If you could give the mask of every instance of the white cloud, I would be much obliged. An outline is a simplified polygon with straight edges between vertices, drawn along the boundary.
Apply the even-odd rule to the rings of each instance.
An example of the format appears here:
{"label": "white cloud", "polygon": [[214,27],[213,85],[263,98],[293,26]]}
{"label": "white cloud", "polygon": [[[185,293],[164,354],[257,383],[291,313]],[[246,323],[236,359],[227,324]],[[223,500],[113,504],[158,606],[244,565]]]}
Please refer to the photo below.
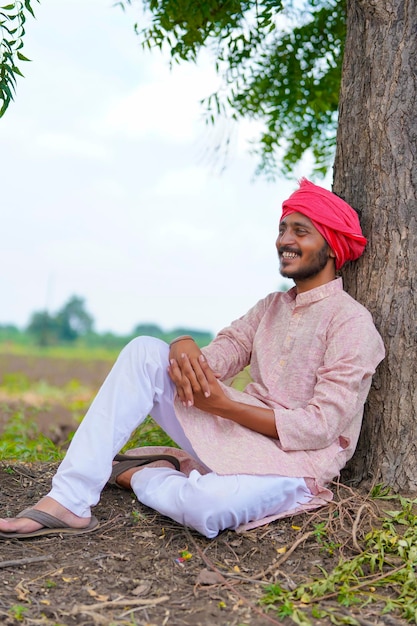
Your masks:
{"label": "white cloud", "polygon": [[51,156],[52,158],[61,156],[79,158],[90,158],[103,160],[109,157],[109,150],[107,146],[74,134],[55,132],[45,132],[37,135],[35,144],[31,146],[33,150],[39,156]]}
{"label": "white cloud", "polygon": [[164,65],[154,63],[155,72],[152,82],[140,85],[111,104],[110,108],[96,124],[101,133],[116,135],[122,135],[128,138],[146,136],[161,138],[165,141],[183,142],[194,139],[196,131],[195,126],[201,116],[201,109],[198,100],[209,93],[209,84],[213,81],[208,70],[204,72],[197,68],[177,68],[170,72],[165,61]]}
{"label": "white cloud", "polygon": [[209,183],[208,180],[209,175],[206,168],[194,166],[190,166],[182,169],[174,169],[164,172],[155,185],[153,192],[156,196],[166,197],[179,196],[183,197],[185,196],[192,197],[204,192]]}

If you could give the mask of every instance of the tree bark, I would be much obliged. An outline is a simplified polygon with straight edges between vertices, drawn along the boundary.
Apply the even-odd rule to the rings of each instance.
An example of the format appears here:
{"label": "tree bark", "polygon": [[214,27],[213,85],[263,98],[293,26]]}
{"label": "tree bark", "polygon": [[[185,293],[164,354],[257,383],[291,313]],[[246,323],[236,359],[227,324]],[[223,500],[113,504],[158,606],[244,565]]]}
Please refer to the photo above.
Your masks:
{"label": "tree bark", "polygon": [[370,241],[363,257],[343,271],[346,290],[370,310],[384,341],[387,353],[375,376],[365,411],[364,422],[358,448],[345,476],[356,482],[371,478],[401,491],[417,492],[417,162],[417,0],[347,0],[347,32],[340,99],[339,121],[333,190],[358,210],[364,233]]}

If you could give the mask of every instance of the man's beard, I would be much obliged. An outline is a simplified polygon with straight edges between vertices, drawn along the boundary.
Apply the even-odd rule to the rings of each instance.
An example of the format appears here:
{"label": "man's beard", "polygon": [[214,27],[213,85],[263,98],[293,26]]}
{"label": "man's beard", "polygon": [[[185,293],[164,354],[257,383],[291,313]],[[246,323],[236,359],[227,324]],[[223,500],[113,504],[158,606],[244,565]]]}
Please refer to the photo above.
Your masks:
{"label": "man's beard", "polygon": [[295,280],[304,280],[309,279],[314,277],[318,274],[324,269],[327,264],[329,257],[329,246],[326,242],[323,246],[318,252],[314,260],[310,266],[292,272],[291,270],[280,269],[280,272],[283,277],[289,278]]}

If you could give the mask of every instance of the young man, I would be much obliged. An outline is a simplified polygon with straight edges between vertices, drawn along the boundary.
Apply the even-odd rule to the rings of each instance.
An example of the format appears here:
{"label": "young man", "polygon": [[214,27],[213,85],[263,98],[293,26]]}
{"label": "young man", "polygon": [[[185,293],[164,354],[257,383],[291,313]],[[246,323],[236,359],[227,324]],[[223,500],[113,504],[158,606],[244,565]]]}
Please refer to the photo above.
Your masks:
{"label": "young man", "polygon": [[[248,313],[220,332],[211,344],[201,351],[190,337],[178,338],[169,346],[157,339],[138,337],[123,350],[81,424],[45,498],[16,518],[0,521],[1,538],[28,537],[49,533],[89,532],[99,525],[90,512],[109,478],[120,486],[132,489],[141,502],[210,538],[223,529],[249,528],[304,509],[322,505],[333,497],[327,486],[353,454],[359,434],[364,405],[375,369],[384,356],[383,344],[368,311],[343,291],[342,280],[335,275],[345,262],[360,257],[366,244],[355,211],[338,196],[303,179],[299,188],[284,203],[277,244],[281,275],[294,279],[295,285],[289,292],[272,293],[255,305]],[[139,457],[117,455],[135,428],[149,413],[182,449],[139,449]]]}

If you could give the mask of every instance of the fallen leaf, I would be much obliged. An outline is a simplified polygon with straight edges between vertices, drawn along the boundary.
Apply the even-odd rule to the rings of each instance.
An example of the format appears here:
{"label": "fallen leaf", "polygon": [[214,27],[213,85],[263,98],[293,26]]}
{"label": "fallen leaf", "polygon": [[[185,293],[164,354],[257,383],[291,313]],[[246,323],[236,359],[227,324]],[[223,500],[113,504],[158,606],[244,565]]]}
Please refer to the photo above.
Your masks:
{"label": "fallen leaf", "polygon": [[15,587],[15,591],[17,595],[18,600],[22,601],[26,601],[27,597],[30,593],[30,591],[22,586],[23,581],[22,581]]}
{"label": "fallen leaf", "polygon": [[155,533],[151,531],[144,531],[140,532],[135,532],[135,537],[147,538],[151,538],[155,537]]}
{"label": "fallen leaf", "polygon": [[149,592],[151,585],[150,583],[144,583],[140,585],[139,585],[134,589],[131,591],[132,595],[137,596],[143,595]]}
{"label": "fallen leaf", "polygon": [[101,602],[105,602],[108,601],[109,597],[108,595],[101,595],[97,592],[94,590],[90,588],[87,588],[87,591],[89,595],[95,598],[99,601]]}
{"label": "fallen leaf", "polygon": [[223,580],[220,574],[216,572],[206,569],[202,569],[199,573],[196,580],[196,584],[206,585],[210,585],[222,583]]}

